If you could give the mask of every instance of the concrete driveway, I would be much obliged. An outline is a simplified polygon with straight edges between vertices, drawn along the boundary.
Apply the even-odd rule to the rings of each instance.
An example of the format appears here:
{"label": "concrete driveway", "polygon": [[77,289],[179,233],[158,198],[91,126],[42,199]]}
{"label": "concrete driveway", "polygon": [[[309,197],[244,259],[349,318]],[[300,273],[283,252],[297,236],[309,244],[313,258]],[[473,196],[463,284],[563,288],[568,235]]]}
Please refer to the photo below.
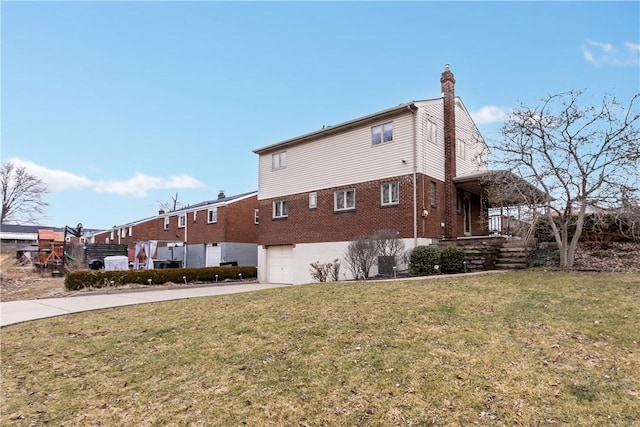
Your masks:
{"label": "concrete driveway", "polygon": [[4,302],[0,302],[0,327],[27,321],[86,311],[131,305],[172,300],[239,293],[287,286],[291,285],[273,284],[250,283],[246,284],[216,285],[197,287],[179,287],[157,290],[143,289],[123,291],[111,290],[107,293],[79,295],[67,297]]}

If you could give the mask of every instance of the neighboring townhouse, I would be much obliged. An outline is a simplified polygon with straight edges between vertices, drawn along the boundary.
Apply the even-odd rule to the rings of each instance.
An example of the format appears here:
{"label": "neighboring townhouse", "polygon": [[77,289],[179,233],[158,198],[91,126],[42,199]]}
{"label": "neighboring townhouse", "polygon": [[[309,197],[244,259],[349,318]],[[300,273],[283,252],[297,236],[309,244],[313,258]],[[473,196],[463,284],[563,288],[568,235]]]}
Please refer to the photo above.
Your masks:
{"label": "neighboring townhouse", "polygon": [[135,247],[138,242],[152,241],[157,242],[157,252],[154,258],[161,260],[176,260],[186,267],[218,266],[222,263],[238,263],[238,265],[257,266],[257,238],[258,234],[257,201],[256,191],[228,197],[221,191],[217,199],[203,202],[172,211],[167,212],[160,210],[156,216],[118,226],[86,237],[87,243],[118,244],[127,244],[129,249],[129,259],[133,261]]}
{"label": "neighboring townhouse", "polygon": [[[441,76],[442,97],[408,103],[254,150],[259,156],[259,181],[258,200],[260,219],[258,246],[258,273],[260,282],[295,283],[311,283],[310,262],[330,262],[337,258],[343,260],[346,247],[352,240],[385,229],[395,230],[408,249],[462,236],[488,235],[485,208],[482,202],[478,171],[486,171],[487,146],[469,113],[454,91],[455,79],[447,64]],[[340,277],[353,278],[343,261]],[[405,261],[399,268],[408,268]]]}

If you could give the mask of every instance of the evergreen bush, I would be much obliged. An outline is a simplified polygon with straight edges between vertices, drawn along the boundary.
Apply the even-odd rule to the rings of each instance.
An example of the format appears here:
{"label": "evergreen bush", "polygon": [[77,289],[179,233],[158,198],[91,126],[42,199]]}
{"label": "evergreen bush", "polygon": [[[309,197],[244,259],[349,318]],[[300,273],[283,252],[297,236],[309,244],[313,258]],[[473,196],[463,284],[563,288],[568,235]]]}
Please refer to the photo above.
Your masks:
{"label": "evergreen bush", "polygon": [[438,250],[432,247],[422,245],[416,247],[411,253],[409,266],[410,274],[416,276],[432,275],[437,273],[435,266],[439,265],[440,261],[440,254]]}
{"label": "evergreen bush", "polygon": [[441,272],[445,274],[449,274],[462,273],[466,271],[466,255],[464,251],[461,247],[454,246],[450,246],[441,252],[440,257],[440,268]]}

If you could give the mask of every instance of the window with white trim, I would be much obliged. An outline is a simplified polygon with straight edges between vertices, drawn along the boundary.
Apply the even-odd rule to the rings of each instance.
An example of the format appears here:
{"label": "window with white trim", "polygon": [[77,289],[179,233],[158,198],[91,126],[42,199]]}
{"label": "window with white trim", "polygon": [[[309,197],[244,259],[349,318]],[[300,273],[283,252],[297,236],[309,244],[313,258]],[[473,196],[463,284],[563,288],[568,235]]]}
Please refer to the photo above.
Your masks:
{"label": "window with white trim", "polygon": [[129,226],[129,236],[132,237],[133,235],[133,226]]}
{"label": "window with white trim", "polygon": [[109,237],[105,237],[105,244],[109,244],[110,242],[110,241]]}
{"label": "window with white trim", "polygon": [[314,209],[317,208],[317,192],[310,192],[309,195],[309,207],[310,209]]}
{"label": "window with white trim", "polygon": [[391,142],[393,141],[393,122],[390,122],[375,126],[371,128],[372,134],[372,145],[378,145],[382,143]]}
{"label": "window with white trim", "polygon": [[186,224],[186,214],[184,214],[178,216],[178,228],[184,228]]}
{"label": "window with white trim", "polygon": [[120,237],[122,238],[126,238],[127,236],[127,229],[125,228],[121,228],[120,231]]}
{"label": "window with white trim", "polygon": [[273,170],[285,168],[286,166],[286,151],[283,151],[283,152],[272,154],[272,168]]}
{"label": "window with white trim", "polygon": [[462,139],[456,138],[456,151],[457,157],[462,158],[460,159],[465,159],[466,155],[466,145],[464,141]]}
{"label": "window with white trim", "polygon": [[197,211],[194,211],[193,214],[193,222],[195,223],[197,220]]}
{"label": "window with white trim", "polygon": [[168,230],[169,228],[170,221],[170,217],[166,216],[168,217],[164,217],[164,224],[163,226],[164,230]]}
{"label": "window with white trim", "polygon": [[339,190],[334,193],[334,211],[341,211],[355,209],[355,189],[350,189],[346,190]]}
{"label": "window with white trim", "polygon": [[282,200],[278,200],[280,201],[274,201],[273,204],[272,218],[283,218],[288,217],[288,201]]}
{"label": "window with white trim", "polygon": [[209,208],[208,211],[207,222],[210,223],[216,223],[217,221],[217,208]]}
{"label": "window with white trim", "polygon": [[426,122],[427,138],[428,141],[434,144],[437,144],[437,125],[433,122],[431,120],[427,120]]}
{"label": "window with white trim", "polygon": [[254,212],[254,224],[259,224],[259,209],[255,209]]}
{"label": "window with white trim", "polygon": [[111,230],[110,235],[110,239],[113,240],[114,240],[115,233],[114,230]]}
{"label": "window with white trim", "polygon": [[386,205],[397,205],[399,202],[399,182],[391,182],[389,183],[383,183],[381,186],[381,205],[385,206]]}

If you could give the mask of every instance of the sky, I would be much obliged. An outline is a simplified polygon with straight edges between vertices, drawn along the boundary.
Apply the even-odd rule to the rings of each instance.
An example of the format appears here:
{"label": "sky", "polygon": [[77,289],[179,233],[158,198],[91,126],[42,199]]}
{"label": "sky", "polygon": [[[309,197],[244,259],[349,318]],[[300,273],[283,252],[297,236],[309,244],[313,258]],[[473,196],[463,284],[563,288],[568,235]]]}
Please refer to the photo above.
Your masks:
{"label": "sky", "polygon": [[38,224],[61,227],[81,223],[89,229],[104,229],[157,215],[160,205],[176,199],[186,205],[215,199],[222,189],[228,196],[258,190],[258,157],[253,150],[414,100],[439,98],[441,73],[447,63],[456,77],[456,91],[489,143],[498,139],[501,122],[510,110],[521,105],[536,105],[546,96],[570,90],[583,90],[597,102],[608,93],[627,103],[640,89],[640,2],[429,2],[246,2],[78,1],[40,2],[1,0],[1,159],[24,167],[47,184],[45,215]]}

